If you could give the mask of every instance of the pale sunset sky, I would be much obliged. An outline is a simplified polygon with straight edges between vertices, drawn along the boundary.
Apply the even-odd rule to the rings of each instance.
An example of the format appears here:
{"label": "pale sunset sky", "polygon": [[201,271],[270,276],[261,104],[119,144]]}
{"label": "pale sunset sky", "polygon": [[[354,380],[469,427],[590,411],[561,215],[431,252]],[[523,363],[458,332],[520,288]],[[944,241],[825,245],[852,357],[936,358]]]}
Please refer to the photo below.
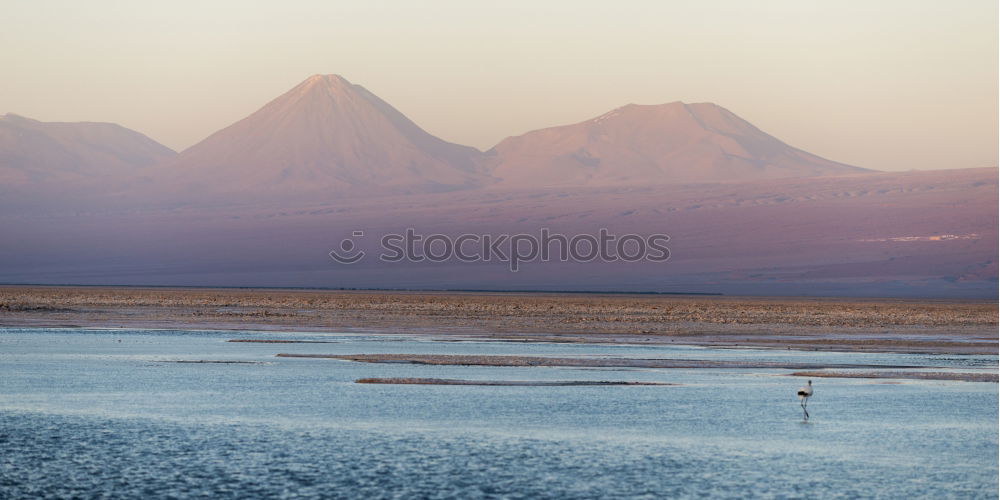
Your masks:
{"label": "pale sunset sky", "polygon": [[996,166],[998,146],[998,13],[996,0],[928,1],[903,0],[641,1],[592,2],[586,1],[275,1],[0,1],[0,114],[10,112],[45,121],[111,121],[135,129],[179,151],[249,114],[314,73],[337,73],[375,93],[429,132],[449,141],[488,149],[507,136],[588,119],[627,103],[715,102],[789,144],[836,161],[882,170],[957,168]]}

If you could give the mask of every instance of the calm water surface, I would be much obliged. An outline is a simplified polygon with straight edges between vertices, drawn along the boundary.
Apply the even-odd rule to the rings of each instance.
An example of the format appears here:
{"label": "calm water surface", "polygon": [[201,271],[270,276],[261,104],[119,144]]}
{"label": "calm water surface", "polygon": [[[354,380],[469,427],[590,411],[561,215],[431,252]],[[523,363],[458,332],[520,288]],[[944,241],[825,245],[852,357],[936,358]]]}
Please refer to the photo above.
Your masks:
{"label": "calm water surface", "polygon": [[[431,341],[400,336],[141,330],[26,329],[0,329],[0,498],[45,497],[157,497],[506,498],[721,497],[804,498],[996,498],[998,473],[998,387],[996,383],[814,379],[816,393],[809,407],[812,419],[804,424],[794,391],[804,380],[786,376],[791,370],[745,369],[653,370],[439,366],[359,363],[322,359],[275,358],[275,353],[416,353],[718,359],[917,365],[946,370],[997,372],[997,357],[827,353],[644,346]],[[352,382],[362,377],[423,377],[512,380],[621,380],[674,382],[681,386],[591,387],[525,387],[360,385]],[[262,344],[225,342],[232,338],[327,340],[332,344]],[[178,360],[251,361],[247,364],[181,364]]]}

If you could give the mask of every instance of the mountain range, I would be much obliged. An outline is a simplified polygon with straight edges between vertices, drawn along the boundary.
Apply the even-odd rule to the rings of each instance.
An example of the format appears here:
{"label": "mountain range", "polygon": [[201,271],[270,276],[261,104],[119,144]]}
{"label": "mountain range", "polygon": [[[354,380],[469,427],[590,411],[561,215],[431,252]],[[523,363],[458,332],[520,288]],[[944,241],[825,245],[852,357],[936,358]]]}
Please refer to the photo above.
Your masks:
{"label": "mountain range", "polygon": [[76,180],[78,175],[102,178],[89,188],[118,193],[141,192],[144,198],[200,200],[222,197],[323,200],[332,197],[442,192],[497,185],[505,187],[646,185],[697,182],[726,182],[791,177],[812,177],[863,174],[871,171],[830,161],[784,144],[724,108],[710,103],[685,104],[680,102],[649,106],[627,105],[585,122],[535,131],[506,139],[486,152],[433,137],[373,93],[337,75],[314,75],[246,117],[177,154],[138,133],[110,124],[43,123],[10,115],[1,122],[6,129],[0,143],[0,162],[5,178],[35,182],[42,186]]}
{"label": "mountain range", "polygon": [[[996,167],[915,172],[877,172],[827,160],[788,145],[714,103],[628,105],[580,123],[538,130],[505,139],[486,152],[436,139],[368,90],[336,75],[314,75],[252,114],[179,153],[116,124],[46,123],[8,114],[0,123],[0,283],[338,287],[367,288],[649,291],[878,296],[996,297],[998,173]],[[671,260],[667,263],[537,262],[514,274],[501,263],[381,263],[378,259],[353,266],[336,265],[327,254],[359,229],[368,240],[356,243],[374,253],[379,234],[398,233],[408,228],[428,234],[536,234],[542,227],[566,234],[625,233],[670,235]]]}

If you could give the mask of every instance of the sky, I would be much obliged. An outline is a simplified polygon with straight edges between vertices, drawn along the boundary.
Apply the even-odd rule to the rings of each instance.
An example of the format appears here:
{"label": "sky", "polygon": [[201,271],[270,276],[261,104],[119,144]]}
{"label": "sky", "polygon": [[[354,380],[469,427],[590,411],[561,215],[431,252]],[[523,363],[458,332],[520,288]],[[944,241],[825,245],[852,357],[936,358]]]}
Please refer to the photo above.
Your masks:
{"label": "sky", "polygon": [[998,166],[998,9],[996,0],[931,1],[901,0],[819,2],[810,0],[584,1],[353,1],[109,1],[0,0],[0,114],[10,112],[45,121],[108,121],[132,128],[178,151],[248,115],[312,74],[339,74],[377,94],[434,136],[486,150],[506,137],[535,129],[583,121],[628,103],[715,102],[789,144],[833,160],[879,170],[937,169]]}

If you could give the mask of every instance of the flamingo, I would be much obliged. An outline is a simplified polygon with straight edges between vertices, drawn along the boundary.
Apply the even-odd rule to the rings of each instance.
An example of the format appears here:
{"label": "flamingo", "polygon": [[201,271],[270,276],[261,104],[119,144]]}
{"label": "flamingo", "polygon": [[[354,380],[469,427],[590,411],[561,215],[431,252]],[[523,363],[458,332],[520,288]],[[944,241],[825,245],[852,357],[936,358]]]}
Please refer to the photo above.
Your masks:
{"label": "flamingo", "polygon": [[808,398],[813,395],[813,390],[811,380],[809,380],[806,385],[798,389],[797,394],[800,400],[800,406],[802,407],[804,414],[804,420],[809,420],[809,415],[807,409]]}

